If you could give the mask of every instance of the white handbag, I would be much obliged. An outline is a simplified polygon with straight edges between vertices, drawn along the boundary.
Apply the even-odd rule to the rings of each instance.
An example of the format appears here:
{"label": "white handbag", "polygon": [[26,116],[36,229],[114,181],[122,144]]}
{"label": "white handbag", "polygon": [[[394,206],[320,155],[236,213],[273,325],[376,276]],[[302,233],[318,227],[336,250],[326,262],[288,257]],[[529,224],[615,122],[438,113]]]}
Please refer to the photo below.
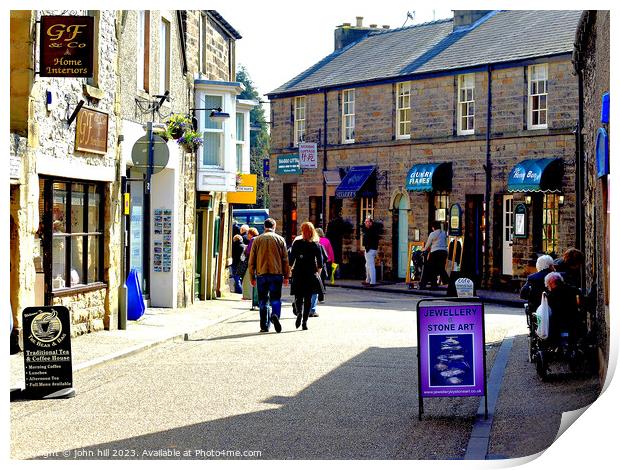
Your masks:
{"label": "white handbag", "polygon": [[542,339],[546,339],[549,335],[549,318],[551,314],[551,310],[548,303],[547,294],[543,291],[540,305],[537,309],[535,314],[537,323],[536,332],[537,336]]}

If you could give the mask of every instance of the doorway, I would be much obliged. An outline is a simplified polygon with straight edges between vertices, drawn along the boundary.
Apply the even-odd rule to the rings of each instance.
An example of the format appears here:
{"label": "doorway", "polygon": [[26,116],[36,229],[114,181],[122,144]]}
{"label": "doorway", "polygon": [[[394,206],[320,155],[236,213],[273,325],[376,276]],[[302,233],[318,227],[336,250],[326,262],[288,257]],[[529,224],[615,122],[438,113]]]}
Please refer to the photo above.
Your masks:
{"label": "doorway", "polygon": [[463,264],[462,270],[473,277],[474,282],[479,286],[479,283],[482,278],[484,241],[484,199],[483,195],[466,195],[465,210],[465,234]]}
{"label": "doorway", "polygon": [[513,195],[503,195],[503,202],[502,245],[502,274],[512,276],[513,274],[513,199]]}
{"label": "doorway", "polygon": [[288,247],[291,245],[293,240],[297,235],[297,184],[295,183],[283,184],[283,216],[282,214],[283,222],[282,233]]}

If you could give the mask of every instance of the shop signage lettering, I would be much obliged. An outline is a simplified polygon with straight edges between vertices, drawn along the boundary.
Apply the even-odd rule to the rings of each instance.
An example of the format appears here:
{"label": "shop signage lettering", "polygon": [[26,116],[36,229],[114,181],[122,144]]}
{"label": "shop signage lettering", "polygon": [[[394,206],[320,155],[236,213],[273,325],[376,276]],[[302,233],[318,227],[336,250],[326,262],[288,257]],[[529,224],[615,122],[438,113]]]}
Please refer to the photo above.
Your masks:
{"label": "shop signage lettering", "polygon": [[300,158],[298,154],[293,155],[279,156],[277,159],[277,174],[301,174]]}
{"label": "shop signage lettering", "polygon": [[431,183],[432,171],[415,171],[410,174],[408,185],[414,186],[417,185],[425,185]]}
{"label": "shop signage lettering", "polygon": [[300,142],[299,146],[300,168],[311,168],[313,169],[318,167],[317,145],[316,143]]}
{"label": "shop signage lettering", "polygon": [[418,305],[418,330],[420,389],[420,398],[459,396],[484,396],[486,390],[483,305],[478,302],[465,303],[431,304],[423,299]]}
{"label": "shop signage lettering", "polygon": [[23,312],[24,344],[25,387],[25,393],[34,398],[41,398],[58,391],[72,388],[72,361],[71,350],[70,317],[69,310],[63,306],[46,306],[44,307],[27,307]]}
{"label": "shop signage lettering", "polygon": [[40,24],[40,77],[93,77],[94,26],[94,18],[89,16],[42,16]]}
{"label": "shop signage lettering", "polygon": [[101,154],[107,153],[108,127],[108,114],[99,111],[83,108],[78,113],[76,127],[75,150],[80,151]]}

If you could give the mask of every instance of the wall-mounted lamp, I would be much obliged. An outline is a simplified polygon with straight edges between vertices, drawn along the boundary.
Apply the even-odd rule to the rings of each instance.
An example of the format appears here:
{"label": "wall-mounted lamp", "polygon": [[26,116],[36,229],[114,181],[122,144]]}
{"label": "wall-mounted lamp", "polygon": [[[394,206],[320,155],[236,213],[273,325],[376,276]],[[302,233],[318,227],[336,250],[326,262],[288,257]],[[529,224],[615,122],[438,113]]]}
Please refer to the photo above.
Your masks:
{"label": "wall-mounted lamp", "polygon": [[229,113],[223,112],[220,106],[216,108],[189,108],[193,115],[192,122],[194,129],[197,129],[197,120],[195,116],[195,111],[212,111],[209,115],[210,119],[211,119],[215,122],[221,123],[230,118]]}
{"label": "wall-mounted lamp", "polygon": [[531,205],[532,199],[531,195],[526,195],[525,198],[525,204],[527,205]]}
{"label": "wall-mounted lamp", "polygon": [[564,195],[559,195],[558,201],[559,205],[563,205],[564,203]]}

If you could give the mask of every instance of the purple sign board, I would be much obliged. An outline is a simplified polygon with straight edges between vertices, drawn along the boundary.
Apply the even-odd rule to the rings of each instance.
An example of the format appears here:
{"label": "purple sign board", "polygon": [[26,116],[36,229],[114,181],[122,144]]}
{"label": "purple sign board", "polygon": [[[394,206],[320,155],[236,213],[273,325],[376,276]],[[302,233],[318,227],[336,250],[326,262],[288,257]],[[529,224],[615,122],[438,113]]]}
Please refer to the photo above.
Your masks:
{"label": "purple sign board", "polygon": [[418,323],[418,357],[420,398],[447,397],[486,396],[484,321],[484,312],[482,303],[471,298],[461,302],[446,302],[446,299],[421,301],[417,307]]}

